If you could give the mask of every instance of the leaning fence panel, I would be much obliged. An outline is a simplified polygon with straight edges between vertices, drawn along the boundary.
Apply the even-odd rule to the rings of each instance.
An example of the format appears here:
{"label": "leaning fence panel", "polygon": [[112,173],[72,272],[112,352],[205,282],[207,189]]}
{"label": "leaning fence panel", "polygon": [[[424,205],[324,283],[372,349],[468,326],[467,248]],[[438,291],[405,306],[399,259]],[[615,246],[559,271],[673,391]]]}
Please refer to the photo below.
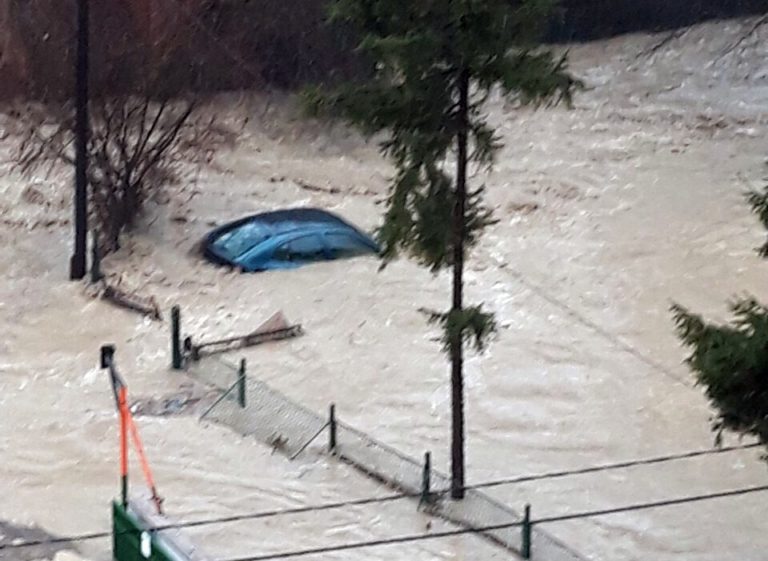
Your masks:
{"label": "leaning fence panel", "polygon": [[[246,408],[241,407],[236,392],[230,392],[228,398],[222,400],[206,414],[206,418],[231,427],[244,435],[253,436],[283,451],[290,456],[295,454],[320,433],[327,420],[291,400],[265,383],[246,373],[244,382]],[[238,381],[239,368],[220,359],[210,358],[190,368],[193,376],[224,391]]]}
{"label": "leaning fence panel", "polygon": [[[206,419],[221,423],[244,435],[253,436],[281,450],[290,457],[296,457],[312,442],[319,439],[327,450],[331,439],[336,457],[368,475],[404,493],[423,500],[424,468],[423,463],[373,438],[364,432],[347,424],[313,412],[262,381],[246,374],[245,381],[246,407],[241,407],[235,392],[231,392],[206,414]],[[446,498],[450,482],[449,476],[432,469],[429,477],[434,499],[423,505],[432,514],[467,528],[479,528],[519,523],[512,527],[485,531],[481,535],[499,545],[517,553],[523,552],[522,515],[483,492],[475,489],[467,490],[464,500],[454,501]],[[547,533],[534,525],[531,532],[531,559],[543,561],[584,561],[583,557]],[[189,372],[196,378],[225,391],[237,382],[239,367],[212,357],[190,366]]]}

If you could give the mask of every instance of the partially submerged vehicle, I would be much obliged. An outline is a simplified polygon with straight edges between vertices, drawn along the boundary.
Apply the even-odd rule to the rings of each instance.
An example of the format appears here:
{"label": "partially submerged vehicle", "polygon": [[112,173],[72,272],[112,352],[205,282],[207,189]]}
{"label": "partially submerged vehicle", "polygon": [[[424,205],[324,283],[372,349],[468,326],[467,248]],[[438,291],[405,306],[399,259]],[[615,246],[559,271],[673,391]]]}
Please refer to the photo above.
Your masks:
{"label": "partially submerged vehicle", "polygon": [[379,254],[379,246],[371,237],[332,213],[317,208],[295,208],[262,213],[246,217],[217,228],[208,234],[203,243],[203,253],[206,258],[215,263],[239,268],[247,272],[293,268],[314,262],[344,258],[367,254]]}

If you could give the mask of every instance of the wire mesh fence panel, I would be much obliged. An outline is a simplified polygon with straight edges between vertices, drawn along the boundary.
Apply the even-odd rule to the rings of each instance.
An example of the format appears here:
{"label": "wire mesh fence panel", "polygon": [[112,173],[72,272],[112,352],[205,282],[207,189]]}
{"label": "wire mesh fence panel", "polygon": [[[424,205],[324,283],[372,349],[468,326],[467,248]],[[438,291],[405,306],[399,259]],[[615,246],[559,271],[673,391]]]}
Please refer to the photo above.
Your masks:
{"label": "wire mesh fence panel", "polygon": [[187,374],[199,382],[216,388],[223,391],[231,386],[236,381],[239,369],[238,366],[219,357],[212,357],[201,361],[194,361],[190,362],[186,370]]}
{"label": "wire mesh fence panel", "polygon": [[[359,469],[405,492],[419,496],[421,492],[423,464],[414,458],[408,456],[394,448],[376,440],[369,435],[344,423],[339,423],[337,435],[338,456]],[[435,515],[468,528],[477,528],[522,522],[522,515],[483,492],[471,489],[466,491],[465,498],[460,501],[441,499],[430,505],[429,511]],[[533,526],[532,535],[532,559],[544,561],[583,561],[583,557],[546,532]],[[517,552],[521,551],[522,541],[521,526],[505,528],[483,532],[484,536],[502,546]],[[441,497],[446,497],[450,484],[450,478],[445,474],[433,469],[431,473],[432,488]]]}
{"label": "wire mesh fence panel", "polygon": [[[221,400],[206,414],[206,418],[227,426],[244,435],[254,436],[292,456],[303,451],[309,442],[318,437],[323,446],[328,446],[328,418],[313,412],[257,379],[248,376],[245,381],[245,408],[232,396]],[[402,492],[417,497],[421,497],[424,467],[421,462],[343,422],[336,422],[335,454],[341,460],[369,476]],[[427,507],[429,513],[467,528],[477,528],[522,523],[522,515],[477,489],[467,490],[463,500],[457,502],[446,498],[451,478],[435,470],[431,470],[431,488],[435,493],[435,499]],[[539,561],[583,561],[584,558],[535,525],[532,531],[532,546],[531,559]],[[195,364],[189,371],[195,378],[226,391],[237,381],[238,368],[219,359],[209,358]],[[522,531],[519,524],[511,527],[484,531],[480,535],[514,552],[522,551]]]}
{"label": "wire mesh fence panel", "polygon": [[585,561],[585,557],[575,551],[547,532],[534,526],[532,533],[532,551],[531,558],[535,561],[545,561],[549,560],[556,561]]}
{"label": "wire mesh fence panel", "polygon": [[391,447],[372,438],[366,433],[339,421],[337,431],[337,455],[352,465],[374,477],[404,492],[418,495],[421,491],[423,467],[420,462]]}
{"label": "wire mesh fence panel", "polygon": [[[317,436],[326,423],[325,419],[288,398],[261,381],[245,375],[245,408],[240,405],[235,392],[220,402],[205,415],[207,419],[229,426],[241,434],[255,437],[291,455],[301,450],[313,437]],[[197,363],[192,369],[194,377],[225,390],[237,381],[239,371],[237,367],[214,357]]]}
{"label": "wire mesh fence panel", "polygon": [[[515,522],[522,522],[522,517],[519,513],[484,493],[476,490],[467,490],[464,500],[458,501],[444,500],[436,504],[435,513],[443,518],[466,526],[475,528],[506,525]],[[532,529],[532,543],[531,559],[539,561],[585,561],[584,557],[542,529],[538,528],[534,525]],[[499,544],[518,552],[522,551],[522,526],[512,526],[514,527],[489,530],[482,533],[485,537]],[[440,474],[440,479],[449,485],[449,477]]]}

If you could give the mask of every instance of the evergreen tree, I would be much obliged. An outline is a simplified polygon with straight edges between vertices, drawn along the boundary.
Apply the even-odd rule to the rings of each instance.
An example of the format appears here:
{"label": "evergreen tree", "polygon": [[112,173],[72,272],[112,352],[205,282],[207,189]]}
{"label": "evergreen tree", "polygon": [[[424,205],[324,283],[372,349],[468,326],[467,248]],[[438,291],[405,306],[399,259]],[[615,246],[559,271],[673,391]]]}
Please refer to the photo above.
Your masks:
{"label": "evergreen tree", "polygon": [[[694,372],[698,382],[705,388],[706,395],[718,413],[712,423],[718,445],[724,430],[754,435],[764,444],[768,444],[768,308],[752,297],[746,297],[731,302],[729,306],[735,318],[727,325],[708,324],[701,316],[693,314],[677,303],[672,306],[677,331],[684,344],[692,350],[687,362]],[[747,200],[764,227],[768,230],[768,186],[761,191],[748,193]],[[768,258],[768,241],[756,251],[761,257]]]}
{"label": "evergreen tree", "polygon": [[[384,133],[381,149],[396,165],[383,224],[378,233],[383,250],[383,266],[403,251],[434,272],[449,267],[453,269],[453,302],[449,312],[431,314],[431,320],[443,326],[443,342],[452,364],[452,498],[464,497],[463,348],[468,341],[481,350],[495,329],[494,317],[479,305],[465,306],[463,295],[463,274],[466,250],[474,244],[492,216],[482,201],[483,187],[468,187],[467,173],[469,163],[489,169],[501,142],[483,113],[485,100],[496,90],[527,105],[568,101],[577,82],[567,72],[565,56],[557,57],[537,44],[541,32],[548,22],[553,8],[553,0],[332,0],[331,18],[351,26],[361,34],[360,50],[374,65],[372,75],[363,82],[353,83],[331,92],[307,91],[307,102],[315,111],[343,118],[369,134]],[[455,173],[449,172],[448,157],[455,150]]]}

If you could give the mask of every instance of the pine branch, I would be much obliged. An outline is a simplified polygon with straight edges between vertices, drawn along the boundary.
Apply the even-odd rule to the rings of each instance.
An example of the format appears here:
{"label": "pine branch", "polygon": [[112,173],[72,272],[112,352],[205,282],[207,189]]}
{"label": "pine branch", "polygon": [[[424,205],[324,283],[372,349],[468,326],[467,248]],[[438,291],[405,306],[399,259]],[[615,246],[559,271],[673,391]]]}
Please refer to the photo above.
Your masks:
{"label": "pine branch", "polygon": [[[314,116],[341,119],[359,128],[365,135],[381,134],[380,150],[397,168],[387,197],[387,209],[377,235],[382,248],[382,266],[404,253],[435,273],[450,266],[456,271],[455,294],[461,290],[462,263],[493,218],[483,201],[484,189],[465,184],[465,171],[472,164],[490,169],[502,142],[495,129],[486,122],[485,104],[492,92],[500,90],[508,97],[536,105],[570,102],[573,92],[584,86],[567,71],[567,55],[557,57],[538,44],[539,34],[544,28],[552,8],[551,0],[474,0],[470,3],[429,0],[420,3],[404,0],[331,0],[332,17],[354,27],[362,39],[358,49],[376,65],[372,78],[363,82],[350,84],[329,92],[315,88],[304,92],[304,107]],[[496,329],[493,317],[479,306],[466,308],[457,305],[447,314],[432,313],[429,318],[443,327],[445,344],[458,339],[481,351]],[[457,171],[448,173],[445,163],[459,145]],[[450,353],[455,363],[460,364],[460,352]]]}
{"label": "pine branch", "polygon": [[[748,202],[752,208],[752,212],[757,215],[761,223],[766,230],[768,230],[768,186],[765,186],[762,191],[756,191],[752,190],[747,192],[745,196]],[[768,239],[764,244],[757,249],[758,255],[764,258],[768,258]]]}

